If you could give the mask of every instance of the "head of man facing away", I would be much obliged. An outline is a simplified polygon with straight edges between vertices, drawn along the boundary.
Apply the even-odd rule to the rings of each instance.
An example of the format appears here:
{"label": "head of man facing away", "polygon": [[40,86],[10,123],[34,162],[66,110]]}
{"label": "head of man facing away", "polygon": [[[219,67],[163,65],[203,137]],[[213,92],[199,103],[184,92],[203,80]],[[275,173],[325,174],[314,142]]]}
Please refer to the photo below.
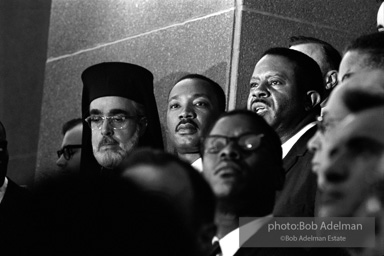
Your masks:
{"label": "head of man facing away", "polygon": [[118,62],[108,62],[94,65],[86,69],[82,74],[83,87],[82,104],[82,114],[85,121],[83,133],[82,171],[94,173],[101,166],[103,170],[115,169],[125,160],[134,149],[140,146],[144,146],[158,148],[163,148],[162,138],[160,125],[156,103],[153,91],[153,76],[151,72],[144,68],[133,64]]}

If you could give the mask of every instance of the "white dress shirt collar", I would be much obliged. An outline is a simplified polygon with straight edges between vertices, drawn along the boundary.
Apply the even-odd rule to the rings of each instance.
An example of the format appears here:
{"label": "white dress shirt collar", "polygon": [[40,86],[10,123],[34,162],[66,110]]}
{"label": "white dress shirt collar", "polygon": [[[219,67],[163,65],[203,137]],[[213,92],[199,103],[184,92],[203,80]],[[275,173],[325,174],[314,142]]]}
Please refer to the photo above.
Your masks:
{"label": "white dress shirt collar", "polygon": [[0,204],[5,194],[7,187],[8,183],[8,179],[5,177],[3,185],[0,187]]}
{"label": "white dress shirt collar", "polygon": [[[258,218],[242,226],[242,234],[244,231],[244,239],[243,243],[240,244],[240,232],[239,228],[235,229],[219,240],[221,251],[222,251],[221,256],[233,256],[246,241],[253,235],[268,221],[273,217],[272,214],[266,216]],[[215,239],[214,237],[213,241],[217,240],[217,238]]]}
{"label": "white dress shirt collar", "polygon": [[298,132],[284,143],[282,145],[282,149],[283,153],[282,158],[286,158],[285,157],[289,152],[294,145],[301,137],[304,133],[314,126],[315,126],[316,122],[313,122],[308,124],[304,127]]}

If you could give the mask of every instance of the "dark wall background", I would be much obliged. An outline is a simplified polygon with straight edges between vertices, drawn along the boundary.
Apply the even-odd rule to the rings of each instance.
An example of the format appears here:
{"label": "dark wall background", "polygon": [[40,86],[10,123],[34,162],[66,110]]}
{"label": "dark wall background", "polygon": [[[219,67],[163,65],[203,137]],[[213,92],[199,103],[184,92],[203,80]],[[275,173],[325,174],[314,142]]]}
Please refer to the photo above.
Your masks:
{"label": "dark wall background", "polygon": [[[164,125],[167,94],[176,79],[187,72],[202,73],[222,85],[228,95],[228,108],[244,107],[248,94],[248,83],[259,55],[269,47],[287,46],[289,37],[298,34],[317,37],[329,42],[340,50],[349,40],[362,34],[376,31],[376,14],[380,4],[375,0],[175,0],[51,0],[0,0],[0,33],[1,37],[0,88],[0,118],[7,128],[11,159],[9,176],[20,184],[30,185],[33,181],[55,171],[56,151],[60,146],[62,138],[60,132],[62,124],[69,119],[80,116],[81,85],[80,74],[88,66],[105,61],[124,61],[144,66],[153,72],[155,79],[155,91],[159,113],[163,126],[163,138],[167,138]],[[172,150],[168,144],[167,150]]]}
{"label": "dark wall background", "polygon": [[32,1],[20,0],[0,0],[0,119],[6,127],[10,159],[8,171],[8,175],[19,184],[28,185],[33,183],[36,166],[38,143],[40,128],[40,120],[45,118],[41,116],[42,99],[45,65],[46,60],[51,0],[36,0]]}

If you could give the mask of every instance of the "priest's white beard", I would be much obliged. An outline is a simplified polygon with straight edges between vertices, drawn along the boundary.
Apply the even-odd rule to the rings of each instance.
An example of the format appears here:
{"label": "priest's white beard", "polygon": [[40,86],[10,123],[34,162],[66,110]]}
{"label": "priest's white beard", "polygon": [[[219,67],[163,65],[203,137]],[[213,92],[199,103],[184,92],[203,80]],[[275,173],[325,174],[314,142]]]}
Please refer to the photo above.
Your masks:
{"label": "priest's white beard", "polygon": [[131,152],[137,147],[139,140],[139,127],[138,125],[135,132],[129,141],[122,147],[124,148],[119,147],[116,151],[116,149],[112,150],[106,150],[101,152],[99,151],[97,146],[93,148],[93,152],[95,157],[99,164],[105,168],[109,169],[113,169],[120,165],[123,160],[128,157]]}

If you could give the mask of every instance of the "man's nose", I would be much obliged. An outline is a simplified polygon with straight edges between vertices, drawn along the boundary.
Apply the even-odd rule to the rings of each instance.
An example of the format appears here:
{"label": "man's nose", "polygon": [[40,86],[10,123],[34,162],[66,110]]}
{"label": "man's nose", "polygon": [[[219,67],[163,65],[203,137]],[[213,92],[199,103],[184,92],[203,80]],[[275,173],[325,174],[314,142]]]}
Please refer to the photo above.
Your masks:
{"label": "man's nose", "polygon": [[184,107],[181,112],[179,116],[180,119],[185,119],[189,118],[193,119],[196,118],[196,114],[192,106],[190,105],[188,105]]}
{"label": "man's nose", "polygon": [[241,155],[240,149],[234,141],[230,141],[220,152],[220,157],[223,159],[229,159],[231,160],[240,159]]}
{"label": "man's nose", "polygon": [[61,168],[64,168],[66,165],[67,164],[67,160],[64,158],[64,154],[62,154],[58,159],[56,162],[57,166]]}
{"label": "man's nose", "polygon": [[317,131],[312,138],[308,141],[307,146],[308,150],[313,153],[314,153],[319,150],[321,150],[321,136],[319,131]]}
{"label": "man's nose", "polygon": [[268,83],[266,82],[261,82],[258,86],[252,89],[251,90],[251,95],[254,97],[261,98],[265,98],[270,96],[270,93],[268,89]]}
{"label": "man's nose", "polygon": [[108,119],[105,119],[102,124],[101,129],[101,134],[105,136],[108,135],[113,135],[114,131],[114,130]]}

